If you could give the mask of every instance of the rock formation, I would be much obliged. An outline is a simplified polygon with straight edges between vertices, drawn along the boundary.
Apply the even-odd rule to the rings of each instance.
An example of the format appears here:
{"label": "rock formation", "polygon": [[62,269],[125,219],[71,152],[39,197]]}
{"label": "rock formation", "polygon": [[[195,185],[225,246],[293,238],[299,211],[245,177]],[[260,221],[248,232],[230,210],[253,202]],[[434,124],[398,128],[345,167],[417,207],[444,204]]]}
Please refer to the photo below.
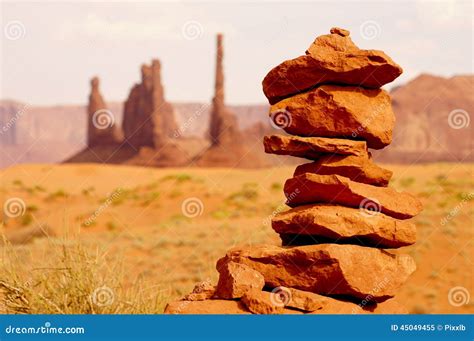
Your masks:
{"label": "rock formation", "polygon": [[225,101],[223,58],[224,54],[223,41],[223,34],[217,34],[216,59],[215,82],[215,93],[212,101],[212,105],[208,135],[210,147],[192,161],[192,164],[204,167],[241,167],[248,168],[261,167],[266,164],[266,160],[257,152],[255,152],[253,144],[247,143],[239,129],[235,115],[226,108]]}
{"label": "rock formation", "polygon": [[178,147],[174,138],[179,128],[175,120],[172,106],[165,100],[163,87],[161,83],[161,63],[156,59],[149,65],[143,65],[141,69],[142,82],[134,85],[124,106],[121,132],[114,124],[115,116],[106,107],[98,88],[98,78],[93,78],[92,83],[92,91],[88,108],[89,116],[88,136],[89,146],[64,162],[94,162],[136,165],[154,167],[177,167],[187,165],[190,159],[185,151]]}
{"label": "rock formation", "polygon": [[408,255],[390,252],[385,249],[412,245],[416,239],[416,227],[407,220],[422,211],[422,204],[408,193],[396,191],[388,187],[391,172],[376,165],[366,147],[381,148],[391,142],[394,119],[389,97],[379,87],[397,77],[402,69],[381,51],[361,51],[352,43],[346,30],[333,28],[330,35],[318,37],[308,50],[306,56],[282,64],[271,71],[263,81],[264,91],[273,107],[269,110],[272,120],[276,109],[287,117],[277,120],[287,132],[304,136],[265,136],[264,145],[267,153],[307,158],[314,161],[297,167],[293,178],[287,180],[284,190],[290,210],[276,214],[272,221],[272,227],[281,237],[284,247],[261,245],[234,248],[218,261],[216,267],[220,275],[213,295],[203,301],[196,301],[188,298],[168,305],[165,312],[176,314],[203,313],[301,314],[305,313],[328,314],[355,314],[366,313],[399,314],[407,311],[392,298],[416,267],[414,260]]}
{"label": "rock formation", "polygon": [[211,145],[219,145],[233,142],[233,139],[239,135],[237,122],[235,116],[226,108],[225,103],[224,73],[223,66],[224,49],[223,44],[223,35],[218,33],[217,38],[216,60],[215,79],[215,94],[212,101],[212,106],[209,130],[209,134]]}
{"label": "rock formation", "polygon": [[115,117],[114,113],[107,109],[107,106],[99,90],[99,78],[94,76],[91,80],[91,92],[89,97],[89,101],[87,109],[88,115],[87,143],[88,147],[119,144],[122,140],[121,133],[115,124]]}
{"label": "rock formation", "polygon": [[159,60],[154,59],[150,65],[142,65],[141,70],[141,83],[135,85],[131,90],[129,96],[124,105],[123,125],[122,125],[126,142],[138,150],[141,147],[145,146],[155,148],[162,147],[178,128],[177,124],[175,120],[172,106],[165,100],[163,87],[161,83],[161,65]]}

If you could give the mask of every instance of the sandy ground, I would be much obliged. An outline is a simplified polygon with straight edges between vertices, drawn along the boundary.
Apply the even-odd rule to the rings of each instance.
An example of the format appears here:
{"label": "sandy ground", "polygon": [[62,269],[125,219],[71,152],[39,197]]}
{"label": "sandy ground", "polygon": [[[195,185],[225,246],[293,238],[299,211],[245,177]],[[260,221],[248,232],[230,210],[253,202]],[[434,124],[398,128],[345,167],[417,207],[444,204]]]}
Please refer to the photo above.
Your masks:
{"label": "sandy ground", "polygon": [[[19,165],[1,171],[0,199],[2,203],[20,202],[24,209],[17,218],[12,214],[6,215],[4,206],[2,230],[5,235],[16,238],[14,247],[30,256],[24,259],[40,267],[48,252],[51,239],[63,238],[93,248],[98,246],[112,259],[122,259],[131,284],[137,276],[151,281],[172,300],[190,291],[196,282],[206,280],[217,281],[215,262],[230,248],[238,245],[260,243],[279,243],[279,239],[269,225],[273,213],[285,208],[282,186],[286,178],[291,176],[293,167],[252,170],[183,168],[179,169],[163,169],[85,164],[62,165]],[[414,219],[418,227],[418,244],[395,251],[413,255],[419,268],[402,289],[397,297],[412,313],[474,313],[474,306],[471,302],[457,307],[455,293],[461,291],[461,295],[474,294],[472,263],[473,209],[472,199],[474,188],[473,174],[474,164],[445,164],[414,165],[384,165],[395,172],[391,186],[416,194],[423,202],[426,210]],[[27,243],[19,235],[39,226],[47,226],[51,238],[37,238]]]}

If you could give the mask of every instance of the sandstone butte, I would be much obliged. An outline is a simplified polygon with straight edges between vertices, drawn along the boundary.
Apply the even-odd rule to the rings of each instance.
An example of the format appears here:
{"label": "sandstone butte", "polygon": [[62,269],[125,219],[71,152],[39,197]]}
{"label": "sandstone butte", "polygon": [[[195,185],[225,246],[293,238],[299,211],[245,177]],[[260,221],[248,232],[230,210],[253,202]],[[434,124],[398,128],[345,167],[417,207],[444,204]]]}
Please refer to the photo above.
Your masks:
{"label": "sandstone butte", "polygon": [[305,55],[284,62],[272,69],[263,80],[263,90],[270,103],[274,104],[283,99],[310,89],[318,85],[327,83],[345,85],[361,86],[367,88],[379,88],[397,78],[402,72],[402,68],[383,52],[375,50],[363,50],[358,48],[349,37],[349,31],[333,28],[330,34],[317,37],[307,50]]}
{"label": "sandstone butte", "polygon": [[291,236],[293,243],[302,237],[306,244],[315,244],[323,242],[356,244],[384,248],[396,248],[414,244],[416,240],[416,228],[414,224],[408,221],[395,219],[380,213],[369,216],[365,214],[359,209],[323,204],[317,204],[297,207],[285,212],[278,213],[272,220],[272,228],[281,235]]}
{"label": "sandstone butte", "polygon": [[123,132],[128,144],[132,146],[137,150],[141,147],[159,148],[166,144],[167,139],[172,136],[178,128],[177,124],[174,117],[173,107],[165,100],[163,87],[161,81],[161,64],[159,60],[153,59],[151,65],[142,64],[141,71],[141,83],[134,85],[124,105],[124,115],[122,125]]}
{"label": "sandstone butte", "polygon": [[280,112],[284,112],[289,116],[288,123],[282,127],[287,133],[300,136],[336,137],[361,139],[367,141],[368,148],[380,149],[390,144],[392,140],[392,133],[395,122],[395,116],[392,109],[390,97],[386,91],[381,89],[367,89],[351,86],[324,85],[314,89],[285,99],[271,106],[270,111],[270,117]]}
{"label": "sandstone butte", "polygon": [[355,141],[342,139],[315,137],[305,137],[276,135],[264,136],[264,144],[265,152],[280,155],[288,155],[315,160],[325,154],[355,155],[368,157],[367,146],[364,141]]}
{"label": "sandstone butte", "polygon": [[[269,245],[262,245],[231,249],[226,255],[217,262],[216,269],[222,268],[228,262],[234,262],[244,264],[261,273],[265,279],[265,284],[273,288],[283,286],[302,290],[324,295],[340,295],[362,300],[369,298],[378,303],[394,296],[396,291],[406,280],[416,267],[413,259],[407,255],[398,256],[379,249],[354,245],[322,244],[285,248]],[[366,269],[371,271],[361,271]]]}
{"label": "sandstone butte", "polygon": [[337,175],[321,175],[306,173],[287,180],[284,186],[284,191],[287,196],[287,204],[292,207],[305,204],[318,203],[328,203],[351,207],[372,209],[372,214],[379,212],[398,219],[407,219],[415,216],[422,211],[422,204],[417,198],[406,192],[399,192],[391,188],[385,187],[379,187],[355,182],[345,177]]}
{"label": "sandstone butte", "polygon": [[88,116],[87,143],[88,147],[92,147],[102,145],[116,145],[120,144],[123,138],[121,135],[119,130],[115,124],[113,114],[107,110],[107,106],[98,86],[100,82],[98,77],[93,77],[90,82],[91,86],[91,91],[87,108]]}
{"label": "sandstone butte", "polygon": [[326,155],[318,158],[315,162],[307,163],[300,165],[295,169],[294,176],[300,175],[306,173],[311,173],[325,175],[337,174],[358,182],[364,183],[376,186],[388,186],[389,180],[391,179],[393,172],[383,168],[374,163],[371,158],[354,156],[350,155],[346,156],[338,155]]}

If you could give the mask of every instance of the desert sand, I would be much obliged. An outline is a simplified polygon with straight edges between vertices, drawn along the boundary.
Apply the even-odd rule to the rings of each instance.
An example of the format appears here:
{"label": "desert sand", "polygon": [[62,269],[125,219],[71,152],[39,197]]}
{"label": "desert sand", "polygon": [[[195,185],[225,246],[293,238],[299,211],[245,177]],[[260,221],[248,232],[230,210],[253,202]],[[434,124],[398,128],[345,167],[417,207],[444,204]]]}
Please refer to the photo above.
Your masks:
{"label": "desert sand", "polygon": [[[38,279],[38,274],[60,271],[64,249],[80,246],[90,254],[99,254],[109,270],[120,263],[124,275],[121,279],[107,277],[110,272],[100,270],[97,274],[99,282],[115,291],[114,301],[107,307],[118,313],[123,312],[119,289],[134,289],[137,277],[147,283],[143,290],[151,294],[159,294],[162,300],[153,312],[160,312],[165,303],[189,293],[196,282],[207,280],[216,283],[218,276],[213,264],[231,247],[264,243],[278,245],[281,241],[271,228],[271,219],[276,213],[287,210],[281,184],[292,175],[293,166],[252,170],[190,168],[164,169],[92,164],[65,164],[61,165],[18,165],[1,171],[1,203],[16,199],[21,209],[18,214],[11,211],[7,216],[4,205],[2,233],[6,240],[1,247],[0,284],[30,285]],[[456,287],[464,287],[470,293],[474,292],[472,273],[472,220],[473,164],[440,163],[411,166],[381,165],[395,172],[389,186],[412,193],[421,200],[426,209],[412,220],[417,225],[417,244],[401,248],[397,252],[410,254],[416,260],[417,268],[396,296],[411,313],[474,313],[473,303],[459,306],[448,299],[450,290]],[[0,304],[0,310],[4,312],[12,309]],[[18,277],[14,280],[11,272],[12,266]],[[152,304],[145,299],[143,304]]]}

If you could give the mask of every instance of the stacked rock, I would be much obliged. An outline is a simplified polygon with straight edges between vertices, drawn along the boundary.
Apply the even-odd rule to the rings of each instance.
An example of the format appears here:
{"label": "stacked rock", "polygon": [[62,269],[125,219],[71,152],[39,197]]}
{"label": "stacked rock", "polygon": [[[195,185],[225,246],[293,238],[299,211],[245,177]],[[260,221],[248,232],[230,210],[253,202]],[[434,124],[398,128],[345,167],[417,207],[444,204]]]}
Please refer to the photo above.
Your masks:
{"label": "stacked rock", "polygon": [[416,239],[416,227],[407,220],[422,211],[422,204],[408,193],[399,192],[387,187],[393,172],[376,165],[372,160],[368,148],[381,149],[390,143],[395,120],[389,95],[379,87],[392,81],[402,73],[401,68],[382,52],[357,48],[349,37],[349,31],[333,27],[331,34],[318,37],[303,56],[282,63],[270,71],[263,81],[264,92],[271,104],[270,117],[290,135],[273,135],[264,137],[265,152],[305,158],[313,161],[297,167],[292,178],[286,181],[284,190],[290,210],[276,214],[272,220],[272,226],[282,239],[283,247],[264,245],[232,249],[216,264],[220,275],[217,288],[209,284],[199,286],[183,300],[169,304],[166,313],[326,313],[407,313],[393,298],[398,289],[416,268],[414,261],[410,256],[393,254],[385,250],[413,244]]}

